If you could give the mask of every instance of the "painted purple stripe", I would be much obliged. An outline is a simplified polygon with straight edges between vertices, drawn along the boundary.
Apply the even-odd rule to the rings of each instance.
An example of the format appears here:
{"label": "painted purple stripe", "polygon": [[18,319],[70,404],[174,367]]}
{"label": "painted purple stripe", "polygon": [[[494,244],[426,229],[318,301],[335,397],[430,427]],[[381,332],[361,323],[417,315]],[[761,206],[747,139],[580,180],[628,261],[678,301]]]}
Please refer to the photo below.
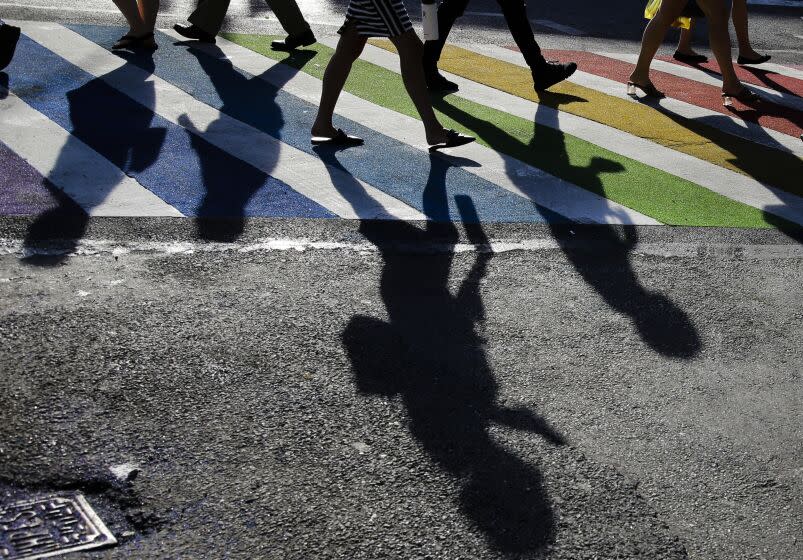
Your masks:
{"label": "painted purple stripe", "polygon": [[83,210],[45,178],[34,168],[5,144],[0,141],[0,215],[37,215],[49,210],[58,208],[66,214],[84,215]]}

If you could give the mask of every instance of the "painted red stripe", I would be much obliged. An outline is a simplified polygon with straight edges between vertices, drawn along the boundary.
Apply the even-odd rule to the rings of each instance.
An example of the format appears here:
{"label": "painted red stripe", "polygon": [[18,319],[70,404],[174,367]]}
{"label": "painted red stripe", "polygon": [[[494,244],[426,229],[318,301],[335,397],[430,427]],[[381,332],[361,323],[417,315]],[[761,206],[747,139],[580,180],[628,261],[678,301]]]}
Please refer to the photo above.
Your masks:
{"label": "painted red stripe", "polygon": [[[721,90],[717,87],[679,77],[663,72],[651,70],[651,79],[658,89],[666,92],[668,96],[709,110],[736,117],[748,122],[757,123],[763,127],[797,137],[803,129],[803,112],[798,111],[769,102],[761,103],[761,112],[735,101],[736,109],[732,111],[722,106]],[[588,52],[559,50],[549,50],[544,52],[547,59],[555,59],[564,61],[575,60],[582,71],[593,74],[622,83],[624,87],[633,69],[633,65],[625,62]],[[511,50],[519,51],[516,47],[509,46]]]}
{"label": "painted red stripe", "polygon": [[[758,67],[741,66],[734,64],[734,68],[738,77],[742,82],[765,87],[775,90],[782,93],[803,97],[803,80],[798,79],[762,69]],[[698,66],[683,63],[675,60],[669,56],[659,56],[658,59],[674,64],[699,68],[715,73],[718,78],[721,74],[720,69],[716,61],[712,59],[705,63]]]}

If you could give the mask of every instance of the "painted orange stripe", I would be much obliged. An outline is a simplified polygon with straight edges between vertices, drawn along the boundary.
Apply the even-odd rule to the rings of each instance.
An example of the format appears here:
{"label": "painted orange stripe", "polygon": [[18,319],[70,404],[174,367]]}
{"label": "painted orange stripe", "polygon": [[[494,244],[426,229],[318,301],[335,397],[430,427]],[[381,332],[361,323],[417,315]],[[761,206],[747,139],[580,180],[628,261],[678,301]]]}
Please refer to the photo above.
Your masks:
{"label": "painted orange stripe", "polygon": [[[738,77],[742,82],[759,86],[763,86],[782,93],[803,97],[803,81],[792,77],[765,70],[760,67],[741,66],[734,64],[734,68]],[[715,60],[711,59],[706,63],[698,65],[686,64],[675,60],[671,57],[667,56],[659,56],[658,59],[671,63],[684,66],[689,66],[693,68],[701,68],[714,73],[721,75],[720,67]]]}
{"label": "painted orange stripe", "polygon": [[[650,75],[656,87],[671,97],[709,110],[736,117],[748,122],[756,123],[763,127],[797,137],[803,128],[803,112],[769,102],[761,102],[760,111],[735,101],[738,110],[730,111],[722,105],[721,90],[716,87],[652,69]],[[587,52],[553,50],[545,53],[547,57],[562,60],[575,60],[582,71],[593,74],[625,84],[634,67],[629,63]]]}

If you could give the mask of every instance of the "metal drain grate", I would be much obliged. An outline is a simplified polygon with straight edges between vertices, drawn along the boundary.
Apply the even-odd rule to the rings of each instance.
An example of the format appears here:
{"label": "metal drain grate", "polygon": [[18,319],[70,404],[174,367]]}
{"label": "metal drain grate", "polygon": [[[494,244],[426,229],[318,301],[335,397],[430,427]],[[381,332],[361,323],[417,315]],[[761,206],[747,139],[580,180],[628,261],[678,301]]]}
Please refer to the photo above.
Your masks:
{"label": "metal drain grate", "polygon": [[49,496],[27,501],[23,501],[8,505],[0,505],[0,558],[4,560],[28,560],[53,556],[69,552],[116,544],[116,540],[91,508],[83,496],[79,494],[64,496]]}

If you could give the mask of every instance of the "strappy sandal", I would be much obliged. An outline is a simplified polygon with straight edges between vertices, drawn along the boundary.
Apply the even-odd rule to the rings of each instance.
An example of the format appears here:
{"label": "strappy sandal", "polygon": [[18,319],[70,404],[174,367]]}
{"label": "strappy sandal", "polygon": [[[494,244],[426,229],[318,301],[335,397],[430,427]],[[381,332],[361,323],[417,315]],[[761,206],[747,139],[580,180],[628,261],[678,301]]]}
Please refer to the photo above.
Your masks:
{"label": "strappy sandal", "polygon": [[637,89],[642,91],[647,97],[658,99],[666,98],[666,95],[655,87],[651,81],[644,85],[629,81],[627,83],[627,95],[635,98],[637,95]]}
{"label": "strappy sandal", "polygon": [[733,107],[733,99],[745,104],[756,103],[762,101],[762,97],[756,93],[743,86],[741,90],[736,94],[729,94],[722,92],[723,107]]}
{"label": "strappy sandal", "polygon": [[124,49],[131,50],[156,50],[158,46],[155,41],[153,31],[140,36],[136,36],[129,34],[124,35],[112,46],[112,50],[120,50]]}

